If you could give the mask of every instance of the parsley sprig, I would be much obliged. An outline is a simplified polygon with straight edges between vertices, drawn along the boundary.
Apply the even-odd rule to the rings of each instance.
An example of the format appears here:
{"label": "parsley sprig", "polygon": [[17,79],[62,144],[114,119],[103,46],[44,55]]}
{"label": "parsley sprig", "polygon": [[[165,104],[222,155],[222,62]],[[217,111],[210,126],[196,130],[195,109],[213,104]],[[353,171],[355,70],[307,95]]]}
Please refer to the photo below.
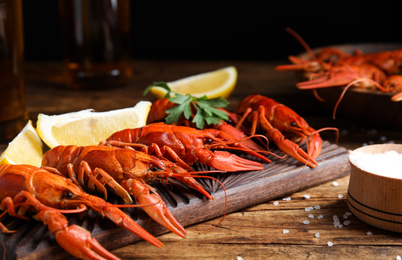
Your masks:
{"label": "parsley sprig", "polygon": [[219,109],[225,107],[230,103],[226,99],[222,99],[221,97],[209,99],[205,95],[201,97],[195,97],[189,94],[183,95],[175,92],[171,90],[167,83],[163,82],[155,82],[150,86],[148,86],[144,92],[144,96],[149,92],[151,88],[156,86],[163,88],[168,91],[165,98],[169,98],[170,102],[178,104],[165,112],[169,115],[164,119],[167,124],[173,123],[177,123],[181,115],[184,114],[184,116],[187,120],[191,118],[192,112],[192,107],[196,108],[196,113],[192,120],[192,122],[196,124],[196,128],[203,129],[205,125],[214,124],[218,124],[221,120],[228,121],[228,115],[226,112]]}

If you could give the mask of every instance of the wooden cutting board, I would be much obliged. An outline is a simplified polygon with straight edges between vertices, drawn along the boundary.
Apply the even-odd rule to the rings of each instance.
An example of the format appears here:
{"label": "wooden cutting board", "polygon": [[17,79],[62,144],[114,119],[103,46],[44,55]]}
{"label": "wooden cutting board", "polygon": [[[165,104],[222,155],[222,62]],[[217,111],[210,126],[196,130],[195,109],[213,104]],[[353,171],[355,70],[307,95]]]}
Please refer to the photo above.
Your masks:
{"label": "wooden cutting board", "polygon": [[[319,166],[315,168],[306,167],[294,159],[288,156],[284,158],[270,157],[274,162],[264,165],[264,170],[258,171],[227,173],[218,173],[210,175],[220,180],[226,189],[226,193],[216,181],[209,179],[198,179],[202,186],[213,195],[214,200],[209,200],[197,192],[173,180],[167,186],[160,183],[152,183],[174,215],[183,226],[187,226],[225,215],[225,197],[227,201],[226,214],[246,208],[271,200],[283,197],[292,193],[342,177],[350,173],[350,167],[348,159],[349,153],[346,149],[325,141],[320,155],[317,159]],[[1,221],[11,229],[19,229],[16,233],[7,235],[0,232],[0,238],[6,248],[6,259],[71,259],[71,256],[58,246],[54,238],[42,223],[34,221],[26,221],[9,217],[4,217]],[[70,224],[78,224],[90,231],[92,235],[109,251],[141,240],[139,237],[121,228],[117,227],[109,220],[100,216],[90,209],[86,215],[80,218],[76,215],[69,216]],[[146,230],[156,236],[170,231],[151,220],[140,208],[123,209],[124,211]],[[118,199],[112,198],[111,202],[122,203]],[[0,246],[0,255],[4,255],[4,250]],[[203,166],[197,165],[201,169],[208,169]],[[273,151],[280,155],[284,153]]]}

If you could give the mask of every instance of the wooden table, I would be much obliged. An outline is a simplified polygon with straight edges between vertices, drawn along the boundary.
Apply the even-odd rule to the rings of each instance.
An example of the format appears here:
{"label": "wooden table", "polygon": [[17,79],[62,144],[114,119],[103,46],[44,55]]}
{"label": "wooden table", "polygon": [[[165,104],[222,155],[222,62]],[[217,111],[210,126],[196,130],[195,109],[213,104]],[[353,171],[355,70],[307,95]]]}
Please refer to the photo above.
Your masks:
{"label": "wooden table", "polygon": [[[224,221],[217,226],[221,217],[186,227],[187,237],[183,239],[171,233],[167,233],[158,237],[164,244],[164,248],[156,248],[146,242],[142,241],[113,250],[112,253],[123,259],[250,259],[306,259],[393,259],[402,254],[402,235],[375,228],[364,223],[349,213],[346,201],[349,176],[335,180],[250,207],[226,215]],[[273,71],[276,65],[287,63],[286,61],[177,61],[141,60],[132,62],[134,74],[131,84],[120,88],[105,90],[72,90],[64,88],[60,63],[54,62],[26,63],[28,106],[30,118],[35,124],[38,113],[57,114],[91,108],[97,111],[104,111],[132,106],[141,100],[155,100],[152,96],[142,96],[145,87],[155,81],[169,81],[231,65],[238,69],[238,83],[230,99],[229,110],[234,109],[237,103],[248,94],[262,94],[273,98],[291,107],[306,119],[316,129],[326,126],[334,126],[339,128],[340,134],[338,145],[347,149],[354,149],[365,144],[391,142],[402,143],[402,136],[399,129],[388,129],[377,126],[369,126],[347,118],[339,117],[335,120],[331,119],[331,111],[325,110],[305,92],[295,89],[296,77],[291,73]],[[335,142],[335,133],[331,131],[322,132],[323,139]],[[336,216],[343,227],[333,227]],[[0,151],[4,150],[8,144],[1,143]]]}

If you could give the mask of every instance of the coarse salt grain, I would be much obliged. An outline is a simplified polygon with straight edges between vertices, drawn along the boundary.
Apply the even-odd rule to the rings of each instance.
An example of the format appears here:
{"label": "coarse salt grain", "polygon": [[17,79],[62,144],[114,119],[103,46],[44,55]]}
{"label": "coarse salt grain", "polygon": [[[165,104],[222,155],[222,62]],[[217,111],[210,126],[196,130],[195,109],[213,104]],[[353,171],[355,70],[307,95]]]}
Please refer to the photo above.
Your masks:
{"label": "coarse salt grain", "polygon": [[273,205],[279,205],[279,201],[275,201],[274,200]]}
{"label": "coarse salt grain", "polygon": [[303,195],[305,199],[310,199],[310,195]]}
{"label": "coarse salt grain", "polygon": [[317,219],[322,219],[323,217],[323,215],[319,215],[318,214]]}
{"label": "coarse salt grain", "polygon": [[343,196],[344,195],[340,194],[339,193],[338,198],[342,199],[340,198],[343,198]]}
{"label": "coarse salt grain", "polygon": [[243,258],[239,256],[237,256],[237,260],[243,260]]}
{"label": "coarse salt grain", "polygon": [[314,205],[314,209],[321,209],[320,205],[316,205],[315,207]]}
{"label": "coarse salt grain", "polygon": [[291,197],[286,197],[282,199],[285,201],[290,201],[291,199]]}
{"label": "coarse salt grain", "polygon": [[352,222],[349,220],[345,220],[343,223],[343,225],[347,226],[348,225]]}
{"label": "coarse salt grain", "polygon": [[329,246],[333,246],[333,243],[329,241],[330,242],[327,242],[328,247]]}
{"label": "coarse salt grain", "polygon": [[305,210],[306,212],[310,211],[314,209],[313,207],[309,207],[305,208]]}
{"label": "coarse salt grain", "polygon": [[402,154],[399,153],[393,150],[389,151],[386,151],[382,153],[368,154],[357,151],[351,153],[349,157],[351,162],[357,167],[365,171],[375,174],[387,177],[402,179]]}
{"label": "coarse salt grain", "polygon": [[285,229],[283,230],[283,234],[285,234],[289,233],[289,230]]}
{"label": "coarse salt grain", "polygon": [[310,218],[314,218],[314,215],[313,214],[309,214],[308,217]]}
{"label": "coarse salt grain", "polygon": [[337,215],[334,215],[333,218],[333,226],[336,228],[342,228],[343,226],[340,222],[340,221]]}
{"label": "coarse salt grain", "polygon": [[335,186],[339,186],[339,183],[335,181],[331,183],[333,184],[331,185]]}
{"label": "coarse salt grain", "polygon": [[401,260],[402,259],[401,256],[398,255],[398,257],[397,255],[395,259],[397,260]]}
{"label": "coarse salt grain", "polygon": [[306,225],[310,223],[308,220],[304,220],[303,223],[304,224]]}
{"label": "coarse salt grain", "polygon": [[320,233],[318,231],[315,235],[315,237],[318,237],[316,238],[320,237]]}
{"label": "coarse salt grain", "polygon": [[368,230],[367,235],[372,235],[373,234],[370,230],[369,232]]}

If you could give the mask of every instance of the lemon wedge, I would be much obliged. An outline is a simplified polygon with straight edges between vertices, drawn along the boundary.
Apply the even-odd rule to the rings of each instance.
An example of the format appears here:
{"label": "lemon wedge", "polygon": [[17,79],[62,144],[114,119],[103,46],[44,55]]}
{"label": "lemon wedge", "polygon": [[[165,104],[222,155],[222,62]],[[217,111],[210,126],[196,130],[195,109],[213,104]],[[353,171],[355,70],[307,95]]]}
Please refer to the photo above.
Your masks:
{"label": "lemon wedge", "polygon": [[49,116],[42,113],[38,115],[37,128],[37,132],[46,145],[50,148],[60,145],[75,145],[80,146],[97,145],[115,132],[128,128],[135,128],[144,126],[152,103],[148,101],[141,101],[133,107],[109,111],[103,112],[95,112],[91,109],[74,112],[58,115]]}
{"label": "lemon wedge", "polygon": [[[167,83],[171,90],[177,93],[185,95],[186,94],[190,94],[195,97],[201,97],[205,95],[209,98],[214,98],[221,97],[225,99],[229,97],[233,90],[236,84],[237,80],[237,70],[233,65],[228,67],[222,68],[217,70],[199,74],[184,78],[171,82],[167,82]],[[166,90],[160,87],[154,86],[149,91],[159,99],[164,98],[167,92]]]}
{"label": "lemon wedge", "polygon": [[31,119],[28,122],[18,135],[9,143],[6,149],[2,154],[0,158],[0,164],[27,164],[35,166],[40,167],[43,154],[43,143],[32,124]]}

